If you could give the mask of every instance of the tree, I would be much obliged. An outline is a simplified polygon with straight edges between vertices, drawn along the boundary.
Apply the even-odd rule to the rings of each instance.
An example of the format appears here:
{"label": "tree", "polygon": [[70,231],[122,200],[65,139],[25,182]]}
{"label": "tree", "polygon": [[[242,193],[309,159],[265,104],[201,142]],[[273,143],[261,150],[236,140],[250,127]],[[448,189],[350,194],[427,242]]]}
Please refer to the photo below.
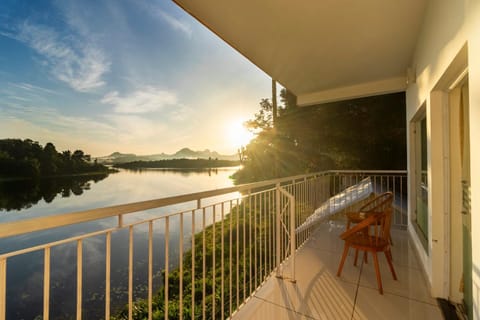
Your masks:
{"label": "tree", "polygon": [[0,177],[27,177],[36,178],[45,176],[66,175],[79,173],[104,172],[108,172],[108,168],[98,163],[91,163],[91,157],[80,150],[76,150],[73,154],[68,150],[61,153],[57,151],[53,143],[47,143],[43,148],[40,144],[29,139],[22,140],[18,139],[0,139]]}
{"label": "tree", "polygon": [[[310,172],[339,169],[404,169],[406,165],[405,95],[402,93],[364,98],[299,108],[296,105],[294,96],[286,90],[282,90],[278,118],[274,129],[273,124],[272,107],[267,98],[260,101],[260,110],[255,114],[254,119],[247,121],[246,125],[257,135],[242,152],[243,160],[243,168],[234,175],[237,184]],[[273,169],[276,156],[277,172]]]}

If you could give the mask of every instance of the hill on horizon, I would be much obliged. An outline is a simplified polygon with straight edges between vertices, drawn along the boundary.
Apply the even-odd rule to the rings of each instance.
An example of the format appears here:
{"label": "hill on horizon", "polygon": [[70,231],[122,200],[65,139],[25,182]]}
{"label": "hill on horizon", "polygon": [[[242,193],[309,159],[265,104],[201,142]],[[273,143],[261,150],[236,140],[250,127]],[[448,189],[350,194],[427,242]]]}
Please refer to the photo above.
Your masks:
{"label": "hill on horizon", "polygon": [[116,164],[137,161],[155,161],[159,160],[182,159],[209,159],[209,158],[221,160],[238,160],[238,154],[224,155],[218,153],[218,152],[207,149],[200,151],[195,151],[189,148],[185,147],[172,154],[168,154],[164,153],[148,155],[138,155],[131,153],[123,153],[116,151],[109,155],[96,158],[99,163],[112,164]]}

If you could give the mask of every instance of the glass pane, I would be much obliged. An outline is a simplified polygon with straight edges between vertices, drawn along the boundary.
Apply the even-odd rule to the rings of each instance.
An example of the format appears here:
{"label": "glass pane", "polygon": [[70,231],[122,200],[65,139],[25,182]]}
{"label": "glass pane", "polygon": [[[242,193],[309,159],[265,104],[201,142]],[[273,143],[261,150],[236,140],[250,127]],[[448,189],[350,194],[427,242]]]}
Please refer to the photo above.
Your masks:
{"label": "glass pane", "polygon": [[413,221],[421,241],[426,251],[427,251],[428,237],[428,195],[429,191],[428,180],[427,139],[426,116],[425,116],[415,124],[416,129],[415,132],[415,142],[416,146],[415,150],[416,184],[416,211],[413,217]]}

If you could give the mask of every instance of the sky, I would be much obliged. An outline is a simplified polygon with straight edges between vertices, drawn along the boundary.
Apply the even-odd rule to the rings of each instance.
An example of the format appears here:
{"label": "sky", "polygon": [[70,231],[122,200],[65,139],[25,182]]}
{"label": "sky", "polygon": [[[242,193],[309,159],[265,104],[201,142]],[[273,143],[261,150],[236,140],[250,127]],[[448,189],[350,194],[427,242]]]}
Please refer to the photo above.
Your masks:
{"label": "sky", "polygon": [[29,138],[43,145],[48,142],[53,142],[59,151],[80,149],[94,156],[107,155],[115,151],[141,154],[172,153],[186,146],[195,150],[211,149],[224,154],[235,153],[240,144],[245,144],[247,139],[241,124],[252,117],[258,109],[261,98],[269,98],[271,94],[271,80],[267,75],[176,5],[168,0],[60,0],[56,1],[2,0],[0,4],[0,138]]}

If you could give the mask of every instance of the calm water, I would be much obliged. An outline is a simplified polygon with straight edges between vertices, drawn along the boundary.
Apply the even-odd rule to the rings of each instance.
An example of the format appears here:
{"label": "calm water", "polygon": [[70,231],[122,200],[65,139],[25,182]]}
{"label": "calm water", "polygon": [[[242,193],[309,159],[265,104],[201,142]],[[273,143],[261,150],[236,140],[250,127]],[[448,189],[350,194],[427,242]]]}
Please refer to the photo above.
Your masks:
{"label": "calm water", "polygon": [[[94,180],[84,179],[45,182],[41,185],[30,185],[9,182],[0,186],[0,223],[10,221],[52,215],[96,208],[232,186],[232,181],[228,178],[239,168],[226,168],[202,172],[153,170],[135,171],[122,170],[107,177],[98,177]],[[7,319],[32,319],[42,314],[43,288],[43,252],[40,251],[9,259],[7,267]],[[76,247],[73,243],[52,248],[51,257],[51,300],[50,314],[53,319],[66,319],[74,317],[76,301]],[[105,269],[105,235],[84,240],[83,249],[83,299],[85,312],[84,318],[93,319],[102,317],[104,303]],[[127,302],[128,276],[128,229],[112,234],[112,313]],[[0,253],[21,249],[26,247],[116,225],[113,218],[49,231],[24,235],[9,239],[0,239]],[[136,298],[146,296],[147,254],[147,227],[141,226],[134,230],[134,294]],[[154,249],[159,254],[154,254],[155,288],[159,288],[161,284],[161,272],[164,261],[163,250],[164,226],[161,220],[154,225]],[[174,208],[149,210],[131,215],[130,220],[144,219],[180,210],[187,210],[194,207],[195,203],[185,203]],[[179,242],[178,221],[171,219],[170,244],[173,263],[178,260],[174,254]],[[191,237],[189,222],[184,225],[185,238]]]}

